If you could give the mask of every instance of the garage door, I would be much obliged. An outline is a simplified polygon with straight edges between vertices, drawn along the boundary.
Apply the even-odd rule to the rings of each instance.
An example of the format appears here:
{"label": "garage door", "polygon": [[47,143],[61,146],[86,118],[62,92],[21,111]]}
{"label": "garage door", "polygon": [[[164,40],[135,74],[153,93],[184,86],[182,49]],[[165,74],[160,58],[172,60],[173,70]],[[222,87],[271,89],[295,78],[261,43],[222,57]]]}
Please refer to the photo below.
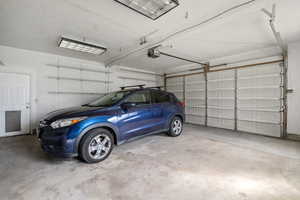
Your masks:
{"label": "garage door", "polygon": [[276,64],[271,64],[237,70],[237,81],[237,126],[238,130],[278,137],[281,137],[282,119],[282,115],[283,79],[283,73],[282,63],[274,63]]}
{"label": "garage door", "polygon": [[167,79],[166,84],[167,91],[174,93],[178,99],[182,102],[185,102],[184,95],[184,78],[182,77],[173,77],[175,78],[171,78]]}
{"label": "garage door", "polygon": [[205,125],[206,105],[206,83],[204,74],[199,74],[197,75],[189,76],[185,77],[185,103],[186,121],[189,123],[204,125]]}
{"label": "garage door", "polygon": [[235,78],[233,69],[228,71],[212,72],[207,74],[207,115],[208,113],[207,122],[208,126],[224,128],[229,129],[234,129],[234,108],[235,86]]}
{"label": "garage door", "polygon": [[188,123],[197,124],[242,131],[271,136],[278,137],[282,136],[283,132],[283,82],[284,78],[283,67],[283,63],[279,60],[275,61],[250,65],[246,67],[239,67],[228,70],[219,69],[210,71],[207,75],[207,80],[205,80],[205,75],[200,73],[167,78],[167,90],[174,93],[180,100],[185,102],[186,120]]}

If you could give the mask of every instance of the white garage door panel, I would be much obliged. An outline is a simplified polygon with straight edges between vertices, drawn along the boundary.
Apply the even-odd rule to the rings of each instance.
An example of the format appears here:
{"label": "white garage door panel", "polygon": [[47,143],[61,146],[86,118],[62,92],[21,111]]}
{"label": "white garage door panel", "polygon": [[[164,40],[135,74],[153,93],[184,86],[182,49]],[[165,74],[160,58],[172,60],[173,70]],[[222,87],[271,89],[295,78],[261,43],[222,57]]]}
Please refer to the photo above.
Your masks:
{"label": "white garage door panel", "polygon": [[259,108],[269,108],[280,107],[281,103],[279,98],[260,97],[238,97],[237,102],[237,104],[241,107],[249,107],[249,105],[252,105],[252,107]]}
{"label": "white garage door panel", "polygon": [[205,92],[206,85],[205,78],[203,74],[198,74],[200,75],[196,75],[185,77],[185,104],[186,122],[190,123],[195,124],[205,125],[205,111],[206,113],[205,106],[205,102],[206,90]]}
{"label": "white garage door panel", "polygon": [[238,70],[237,89],[237,119],[238,117],[237,126],[238,130],[256,133],[271,136],[280,137],[281,135],[282,107],[281,109],[282,101],[282,73],[282,68],[280,64],[272,64]]}
{"label": "white garage door panel", "polygon": [[[259,86],[255,86],[251,84],[250,82],[248,87],[239,87],[238,89],[238,93],[239,97],[244,98],[265,98],[269,99],[276,98],[276,99],[280,98],[281,93],[279,85],[275,86],[264,86],[263,84]],[[255,82],[255,80],[252,81]]]}
{"label": "white garage door panel", "polygon": [[[283,120],[283,86],[283,67],[282,63],[277,61],[264,65],[260,64],[245,68],[238,68],[221,71],[211,71],[207,73],[207,81],[204,74],[194,75],[184,75],[184,77],[179,77],[167,78],[167,90],[174,93],[179,99],[185,102],[186,121],[189,123],[200,124],[209,126],[243,131],[276,137],[282,136],[283,132],[282,122]],[[272,58],[266,58],[258,62],[268,62]]]}
{"label": "white garage door panel", "polygon": [[234,120],[229,119],[221,118],[208,117],[208,120],[207,125],[213,127],[223,128],[228,129],[234,129]]}
{"label": "white garage door panel", "polygon": [[235,75],[233,69],[229,71],[223,71],[208,73],[207,78],[208,79],[207,84],[207,116],[208,114],[207,123],[208,126],[224,128],[229,129],[234,129],[234,108],[235,86]]}
{"label": "white garage door panel", "polygon": [[176,78],[171,78],[167,79],[167,84],[166,82],[167,91],[174,93],[179,100],[183,102],[184,100],[184,94],[183,96],[184,88],[183,90],[184,85],[183,81],[184,81],[182,77],[174,77]]}
{"label": "white garage door panel", "polygon": [[220,106],[223,108],[231,107],[234,102],[234,98],[229,97],[227,98],[219,99],[218,97],[212,98],[214,97],[210,97],[209,99],[208,97],[209,103],[210,105],[215,107]]}
{"label": "white garage door panel", "polygon": [[221,107],[217,107],[212,106],[208,107],[208,116],[212,118],[217,118],[232,119],[233,121],[234,117],[234,113],[232,108]]}
{"label": "white garage door panel", "polygon": [[281,133],[280,132],[281,126],[279,125],[264,123],[255,122],[251,121],[238,121],[238,130],[239,130],[247,132],[259,134],[269,136],[275,137],[279,137]]}
{"label": "white garage door panel", "polygon": [[186,114],[186,121],[187,123],[196,124],[205,125],[205,116],[200,116],[197,114],[193,115],[195,114]]}
{"label": "white garage door panel", "polygon": [[280,123],[281,113],[278,111],[280,110],[270,109],[239,109],[238,111],[238,115],[240,120],[244,119],[245,120],[259,121],[264,122],[268,122],[278,124]]}

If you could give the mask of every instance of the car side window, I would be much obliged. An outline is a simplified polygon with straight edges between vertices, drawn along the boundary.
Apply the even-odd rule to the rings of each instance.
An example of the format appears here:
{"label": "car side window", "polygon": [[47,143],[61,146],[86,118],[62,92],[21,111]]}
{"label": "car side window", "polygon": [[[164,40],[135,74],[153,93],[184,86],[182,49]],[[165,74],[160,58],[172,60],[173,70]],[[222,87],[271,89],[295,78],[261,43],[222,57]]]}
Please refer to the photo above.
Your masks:
{"label": "car side window", "polygon": [[169,94],[167,93],[162,92],[158,91],[153,91],[152,94],[152,98],[154,103],[162,103],[171,102],[171,98]]}
{"label": "car side window", "polygon": [[136,92],[129,96],[125,102],[134,103],[138,105],[145,104],[150,104],[150,92],[148,91],[140,91]]}

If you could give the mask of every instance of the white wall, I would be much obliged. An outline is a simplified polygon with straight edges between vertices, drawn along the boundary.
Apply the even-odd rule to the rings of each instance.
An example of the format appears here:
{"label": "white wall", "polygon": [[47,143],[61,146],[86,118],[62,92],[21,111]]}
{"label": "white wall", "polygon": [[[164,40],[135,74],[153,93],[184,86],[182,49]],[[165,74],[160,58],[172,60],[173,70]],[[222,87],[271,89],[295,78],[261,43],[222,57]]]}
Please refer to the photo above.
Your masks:
{"label": "white wall", "polygon": [[291,134],[295,134],[300,135],[300,103],[300,77],[299,79],[300,73],[300,42],[297,43],[289,44],[288,51],[288,87],[289,89],[293,89],[293,93],[289,93],[288,96],[288,117],[287,132]]}
{"label": "white wall", "polygon": [[[5,64],[0,66],[0,72],[14,73],[18,73],[30,75],[31,81],[31,128],[35,127],[42,116],[51,111],[62,108],[67,107],[80,105],[88,102],[100,96],[96,94],[85,94],[88,93],[103,93],[114,90],[118,90],[120,86],[128,84],[147,84],[147,86],[152,86],[161,85],[162,80],[160,76],[153,75],[153,72],[144,71],[118,66],[114,66],[110,69],[106,69],[103,63],[94,62],[78,59],[50,54],[18,49],[4,46],[0,46],[0,60]],[[57,80],[52,78],[55,77],[67,77],[79,80]],[[48,65],[69,66],[78,69],[71,69],[52,67]],[[111,73],[94,72],[84,71],[84,69],[107,71]],[[80,79],[99,80],[99,82],[86,81],[80,81]],[[70,94],[58,94],[55,92],[75,92]],[[108,81],[109,85],[101,82],[103,81]],[[124,79],[127,77],[131,77],[136,79]]]}
{"label": "white wall", "polygon": [[109,91],[119,90],[121,86],[131,85],[144,84],[148,87],[159,86],[163,86],[163,76],[154,72],[138,69],[131,68],[122,66],[114,66],[109,70],[112,72],[108,78],[114,82],[109,85]]}

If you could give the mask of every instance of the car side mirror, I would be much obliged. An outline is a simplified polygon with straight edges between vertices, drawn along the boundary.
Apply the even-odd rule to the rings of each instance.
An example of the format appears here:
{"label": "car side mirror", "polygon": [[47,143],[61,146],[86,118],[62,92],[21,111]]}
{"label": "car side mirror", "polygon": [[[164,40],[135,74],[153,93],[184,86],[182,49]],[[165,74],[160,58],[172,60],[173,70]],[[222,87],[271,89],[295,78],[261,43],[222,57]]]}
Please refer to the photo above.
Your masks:
{"label": "car side mirror", "polygon": [[124,110],[127,110],[131,108],[136,106],[136,103],[128,102],[123,103],[121,104],[121,108]]}

